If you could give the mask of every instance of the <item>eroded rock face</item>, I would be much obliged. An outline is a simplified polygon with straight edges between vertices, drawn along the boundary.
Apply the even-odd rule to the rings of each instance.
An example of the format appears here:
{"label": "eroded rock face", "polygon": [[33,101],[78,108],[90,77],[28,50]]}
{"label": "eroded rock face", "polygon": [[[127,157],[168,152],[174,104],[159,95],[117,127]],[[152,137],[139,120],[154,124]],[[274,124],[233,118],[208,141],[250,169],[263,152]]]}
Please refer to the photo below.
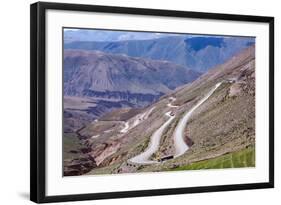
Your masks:
{"label": "eroded rock face", "polygon": [[65,161],[64,164],[64,176],[71,176],[80,175],[84,174],[88,172],[97,166],[95,159],[89,155],[84,156],[86,157],[81,158],[77,158],[69,161]]}
{"label": "eroded rock face", "polygon": [[230,86],[229,93],[229,97],[235,97],[240,95],[243,89],[242,88],[242,84],[240,83],[234,83],[234,84]]}
{"label": "eroded rock face", "polygon": [[107,144],[107,145],[104,149],[95,159],[95,160],[98,166],[99,165],[103,162],[104,158],[105,159],[113,154],[120,148],[121,144],[119,142],[115,141],[114,141],[109,144]]}

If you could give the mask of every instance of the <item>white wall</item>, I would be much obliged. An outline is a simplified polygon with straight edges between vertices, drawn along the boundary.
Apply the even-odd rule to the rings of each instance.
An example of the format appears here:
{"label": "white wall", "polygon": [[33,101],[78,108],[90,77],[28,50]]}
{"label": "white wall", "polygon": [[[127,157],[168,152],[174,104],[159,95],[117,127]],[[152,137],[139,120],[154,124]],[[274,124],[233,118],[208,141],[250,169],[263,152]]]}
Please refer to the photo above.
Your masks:
{"label": "white wall", "polygon": [[[0,126],[1,130],[0,153],[0,200],[1,204],[32,204],[28,201],[29,183],[29,4],[35,2],[29,0],[25,1],[21,0],[1,1],[0,21],[1,25],[0,38],[0,51],[1,55],[0,78],[0,91],[1,95],[0,106]],[[183,195],[124,199],[105,200],[93,202],[72,202],[71,204],[131,204],[151,204],[155,203],[160,204],[226,204],[230,205],[235,204],[268,204],[271,200],[273,205],[280,200],[280,179],[281,167],[280,160],[281,152],[278,148],[281,144],[280,137],[281,132],[280,125],[280,107],[276,106],[275,110],[276,130],[275,139],[276,189],[211,193]],[[280,35],[281,27],[280,22],[281,18],[280,7],[277,0],[234,0],[230,1],[222,0],[195,0],[191,1],[185,0],[137,0],[120,0],[116,1],[112,0],[84,0],[83,3],[92,4],[123,6],[179,10],[212,12],[246,14],[275,16],[276,25],[275,40],[275,52],[280,54]],[[281,104],[280,90],[276,89],[281,87],[281,81],[276,80],[275,105]],[[281,78],[280,65],[280,59],[276,57],[275,70],[275,79]],[[81,3],[81,1],[75,0],[61,1],[62,2]]]}

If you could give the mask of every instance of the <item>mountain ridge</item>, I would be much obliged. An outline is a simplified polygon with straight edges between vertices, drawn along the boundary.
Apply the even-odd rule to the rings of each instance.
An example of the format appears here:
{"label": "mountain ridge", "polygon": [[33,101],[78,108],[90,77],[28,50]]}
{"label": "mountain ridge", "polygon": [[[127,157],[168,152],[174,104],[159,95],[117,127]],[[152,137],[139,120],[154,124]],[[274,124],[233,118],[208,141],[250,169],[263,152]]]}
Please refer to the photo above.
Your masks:
{"label": "mountain ridge", "polygon": [[65,50],[64,57],[64,91],[65,95],[87,95],[87,91],[102,92],[119,92],[143,94],[161,95],[174,89],[180,85],[185,84],[197,78],[201,73],[182,67],[184,66],[175,65],[169,62],[165,62],[157,60],[151,60],[116,54],[110,54],[97,51],[71,50]]}
{"label": "mountain ridge", "polygon": [[250,44],[255,43],[254,38],[246,37],[197,37],[175,36],[168,37],[163,37],[155,39],[141,40],[131,40],[112,42],[101,42],[87,41],[65,42],[65,49],[72,49],[97,50],[109,53],[125,54],[132,57],[139,57],[156,60],[164,60],[193,69],[197,71],[204,72],[211,68],[223,63],[231,57],[246,48],[250,46]]}

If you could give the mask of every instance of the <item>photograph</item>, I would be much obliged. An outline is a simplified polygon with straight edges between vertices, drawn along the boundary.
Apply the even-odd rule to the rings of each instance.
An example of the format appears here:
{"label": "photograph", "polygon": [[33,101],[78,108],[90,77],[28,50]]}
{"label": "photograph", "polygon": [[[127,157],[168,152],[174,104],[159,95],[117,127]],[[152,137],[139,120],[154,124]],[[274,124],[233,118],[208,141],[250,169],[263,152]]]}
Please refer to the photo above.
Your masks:
{"label": "photograph", "polygon": [[124,30],[117,30],[94,28],[62,27],[63,45],[62,52],[62,83],[63,103],[62,152],[63,176],[98,175],[131,174],[139,174],[159,172],[184,171],[188,172],[192,171],[209,172],[214,169],[250,169],[256,166],[256,154],[255,150],[256,138],[255,65],[256,36],[218,35],[203,33],[179,33],[152,31]]}

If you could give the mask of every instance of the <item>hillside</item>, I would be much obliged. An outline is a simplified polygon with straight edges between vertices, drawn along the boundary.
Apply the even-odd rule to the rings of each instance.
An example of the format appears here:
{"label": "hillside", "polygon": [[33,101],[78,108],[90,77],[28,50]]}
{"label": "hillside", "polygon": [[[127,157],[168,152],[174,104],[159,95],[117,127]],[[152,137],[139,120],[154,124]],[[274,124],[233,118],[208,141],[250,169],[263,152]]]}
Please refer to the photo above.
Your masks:
{"label": "hillside", "polygon": [[139,58],[134,58],[123,55],[117,55],[104,53],[96,51],[69,50],[65,50],[64,57],[64,94],[71,96],[84,96],[101,95],[105,94],[109,95],[113,95],[120,93],[120,98],[122,98],[122,93],[134,95],[150,95],[154,96],[161,95],[170,91],[181,85],[185,84],[197,78],[201,73],[167,62],[151,60],[147,60]]}
{"label": "hillside", "polygon": [[[136,115],[125,121],[106,121],[112,123],[111,128],[104,128],[98,133],[94,127],[103,125],[104,121],[93,122],[79,132],[86,137],[83,142],[89,149],[87,155],[94,159],[95,168],[91,168],[86,171],[87,174],[100,174],[141,172],[150,171],[163,171],[177,168],[182,170],[190,164],[205,160],[215,159],[229,153],[238,152],[247,149],[253,149],[255,142],[255,47],[252,46],[238,54],[225,63],[209,71],[193,82],[185,85],[166,95]],[[184,127],[183,139],[188,148],[182,153],[176,156],[177,151],[176,142],[176,132],[182,119],[192,110],[193,111]],[[138,158],[138,160],[133,160],[152,147],[151,137],[155,137],[155,140],[159,139],[155,152],[146,159],[145,163]],[[159,163],[158,160],[166,156],[174,156],[175,158]],[[65,164],[65,173],[68,173],[73,162],[69,161]],[[254,166],[255,164],[252,160],[249,166]],[[237,167],[243,167],[246,165],[241,166],[237,163]],[[116,112],[115,111],[114,116],[116,120]]]}

